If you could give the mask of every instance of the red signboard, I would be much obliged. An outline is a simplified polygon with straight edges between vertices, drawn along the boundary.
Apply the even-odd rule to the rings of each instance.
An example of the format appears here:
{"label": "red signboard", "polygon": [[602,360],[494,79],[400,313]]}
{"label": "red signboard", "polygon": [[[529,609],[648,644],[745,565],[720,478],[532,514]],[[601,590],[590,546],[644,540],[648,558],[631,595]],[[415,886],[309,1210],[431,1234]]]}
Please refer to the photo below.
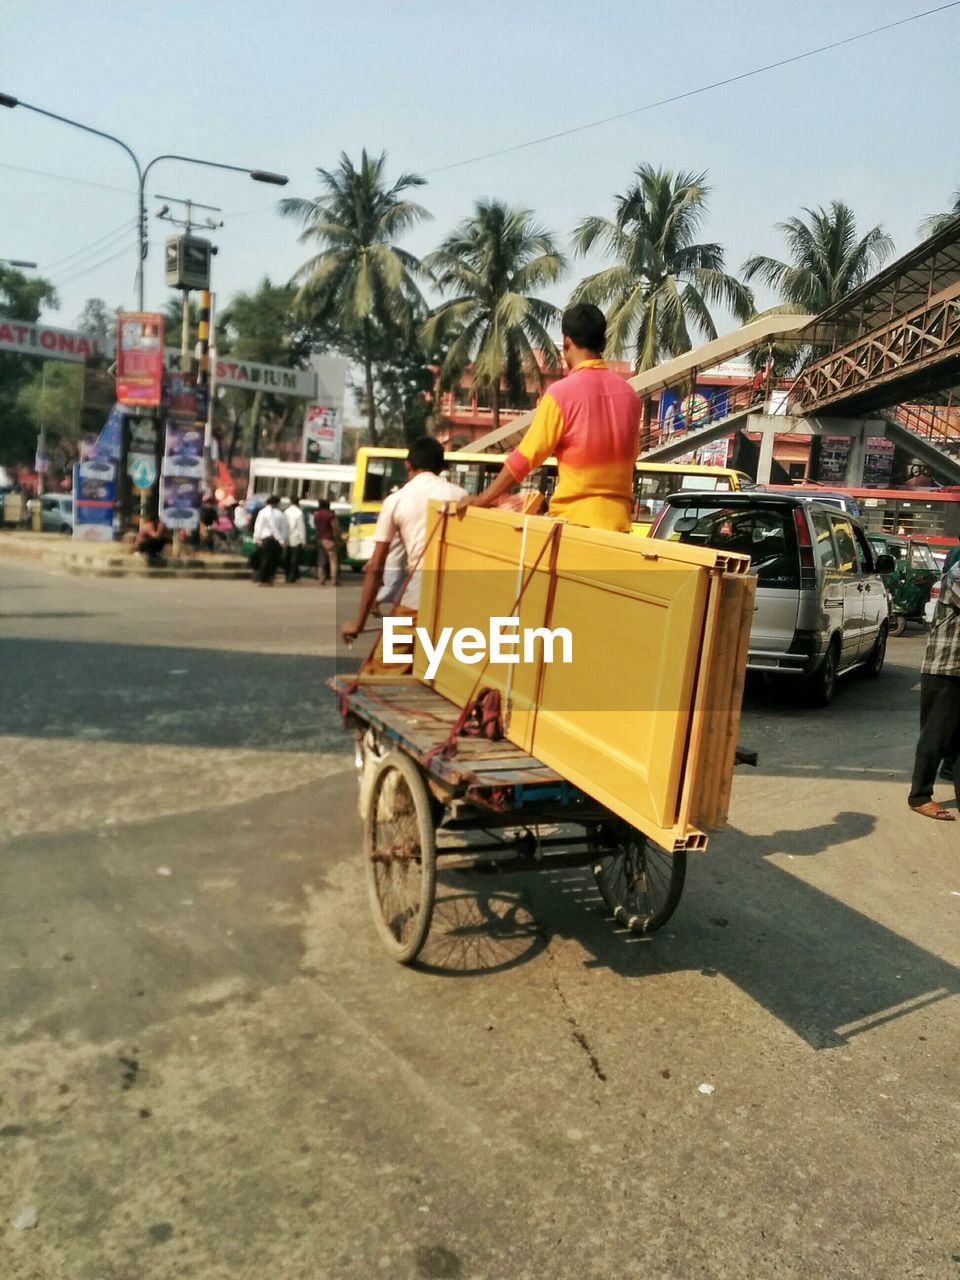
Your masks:
{"label": "red signboard", "polygon": [[152,407],[160,405],[162,396],[164,319],[161,313],[139,313],[120,313],[118,320],[116,352],[116,399],[119,404],[135,407]]}

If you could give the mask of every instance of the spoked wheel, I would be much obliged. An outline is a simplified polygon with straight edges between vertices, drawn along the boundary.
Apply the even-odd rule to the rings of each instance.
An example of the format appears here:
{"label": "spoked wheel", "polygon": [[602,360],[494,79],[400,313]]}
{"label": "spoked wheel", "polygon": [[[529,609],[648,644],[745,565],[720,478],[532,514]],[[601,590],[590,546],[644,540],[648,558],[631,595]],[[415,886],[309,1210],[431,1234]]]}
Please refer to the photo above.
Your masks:
{"label": "spoked wheel", "polygon": [[613,834],[613,839],[605,841],[592,865],[595,881],[605,903],[617,921],[632,932],[649,933],[665,924],[678,905],[684,884],[686,868],[686,853],[682,851],[671,854],[659,847],[633,828],[625,827]]}
{"label": "spoked wheel", "polygon": [[412,963],[425,942],[429,929],[434,905],[436,873],[435,833],[429,793],[419,769],[407,756],[394,751],[377,762],[371,783],[365,817],[364,855],[370,904],[379,935],[393,958],[402,963]]}

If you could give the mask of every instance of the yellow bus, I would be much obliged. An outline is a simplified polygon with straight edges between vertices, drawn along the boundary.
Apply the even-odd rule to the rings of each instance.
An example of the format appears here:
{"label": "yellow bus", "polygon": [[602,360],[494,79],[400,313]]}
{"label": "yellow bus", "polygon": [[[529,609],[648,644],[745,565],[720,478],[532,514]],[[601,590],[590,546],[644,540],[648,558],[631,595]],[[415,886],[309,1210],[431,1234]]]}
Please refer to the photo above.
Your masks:
{"label": "yellow bus", "polygon": [[[357,454],[347,552],[348,561],[358,568],[373,552],[375,523],[384,499],[407,481],[405,462],[407,450],[402,448],[363,447]],[[633,533],[646,534],[669,494],[685,491],[732,492],[754,483],[744,473],[728,468],[676,463],[662,464],[639,462],[634,473]],[[473,454],[453,452],[445,454],[445,476],[472,495],[487,487],[499,472],[506,458],[506,454]],[[529,474],[522,487],[527,490],[538,490],[544,495],[544,510],[556,485],[557,470],[555,461],[551,458],[536,471]]]}
{"label": "yellow bus", "polygon": [[[730,492],[753,486],[753,480],[745,473],[729,468],[696,464],[668,463],[662,464],[639,461],[634,474],[632,522],[634,534],[646,535],[669,495],[683,491]],[[551,458],[536,472],[532,473],[525,482],[526,487],[539,489],[548,502],[556,483],[556,464]]]}
{"label": "yellow bus", "polygon": [[[358,450],[352,496],[350,525],[347,543],[347,557],[354,566],[365,563],[373,552],[375,523],[384,499],[407,482],[405,465],[408,449],[402,448],[363,447]],[[449,452],[444,455],[445,463],[444,476],[472,496],[489,485],[502,467],[505,455],[492,455]]]}

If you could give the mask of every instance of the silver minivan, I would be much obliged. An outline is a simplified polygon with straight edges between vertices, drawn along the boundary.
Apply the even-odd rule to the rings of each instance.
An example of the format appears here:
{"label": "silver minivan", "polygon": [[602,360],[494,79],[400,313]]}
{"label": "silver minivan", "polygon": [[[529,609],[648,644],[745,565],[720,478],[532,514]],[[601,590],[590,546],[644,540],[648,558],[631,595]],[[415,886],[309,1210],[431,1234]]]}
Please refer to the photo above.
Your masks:
{"label": "silver minivan", "polygon": [[832,700],[838,675],[858,667],[877,677],[884,663],[888,630],[889,598],[880,574],[893,571],[892,558],[875,555],[860,523],[844,510],[798,496],[748,491],[718,496],[692,493],[671,495],[651,532],[650,536],[750,555],[757,582],[755,613],[749,641],[748,669],[803,679],[811,702],[825,706]]}

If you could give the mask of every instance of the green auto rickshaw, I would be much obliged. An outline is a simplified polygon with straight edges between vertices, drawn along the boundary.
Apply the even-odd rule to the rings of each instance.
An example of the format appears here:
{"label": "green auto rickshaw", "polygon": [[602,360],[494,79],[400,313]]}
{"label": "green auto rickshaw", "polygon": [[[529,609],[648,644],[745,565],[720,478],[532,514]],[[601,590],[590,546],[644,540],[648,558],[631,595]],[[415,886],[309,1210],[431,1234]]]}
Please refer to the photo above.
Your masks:
{"label": "green auto rickshaw", "polygon": [[908,536],[869,532],[868,537],[875,555],[887,554],[893,557],[895,564],[893,571],[882,576],[890,599],[890,617],[889,634],[895,637],[903,635],[908,621],[923,622],[923,609],[929,598],[932,586],[941,574],[928,544]]}

